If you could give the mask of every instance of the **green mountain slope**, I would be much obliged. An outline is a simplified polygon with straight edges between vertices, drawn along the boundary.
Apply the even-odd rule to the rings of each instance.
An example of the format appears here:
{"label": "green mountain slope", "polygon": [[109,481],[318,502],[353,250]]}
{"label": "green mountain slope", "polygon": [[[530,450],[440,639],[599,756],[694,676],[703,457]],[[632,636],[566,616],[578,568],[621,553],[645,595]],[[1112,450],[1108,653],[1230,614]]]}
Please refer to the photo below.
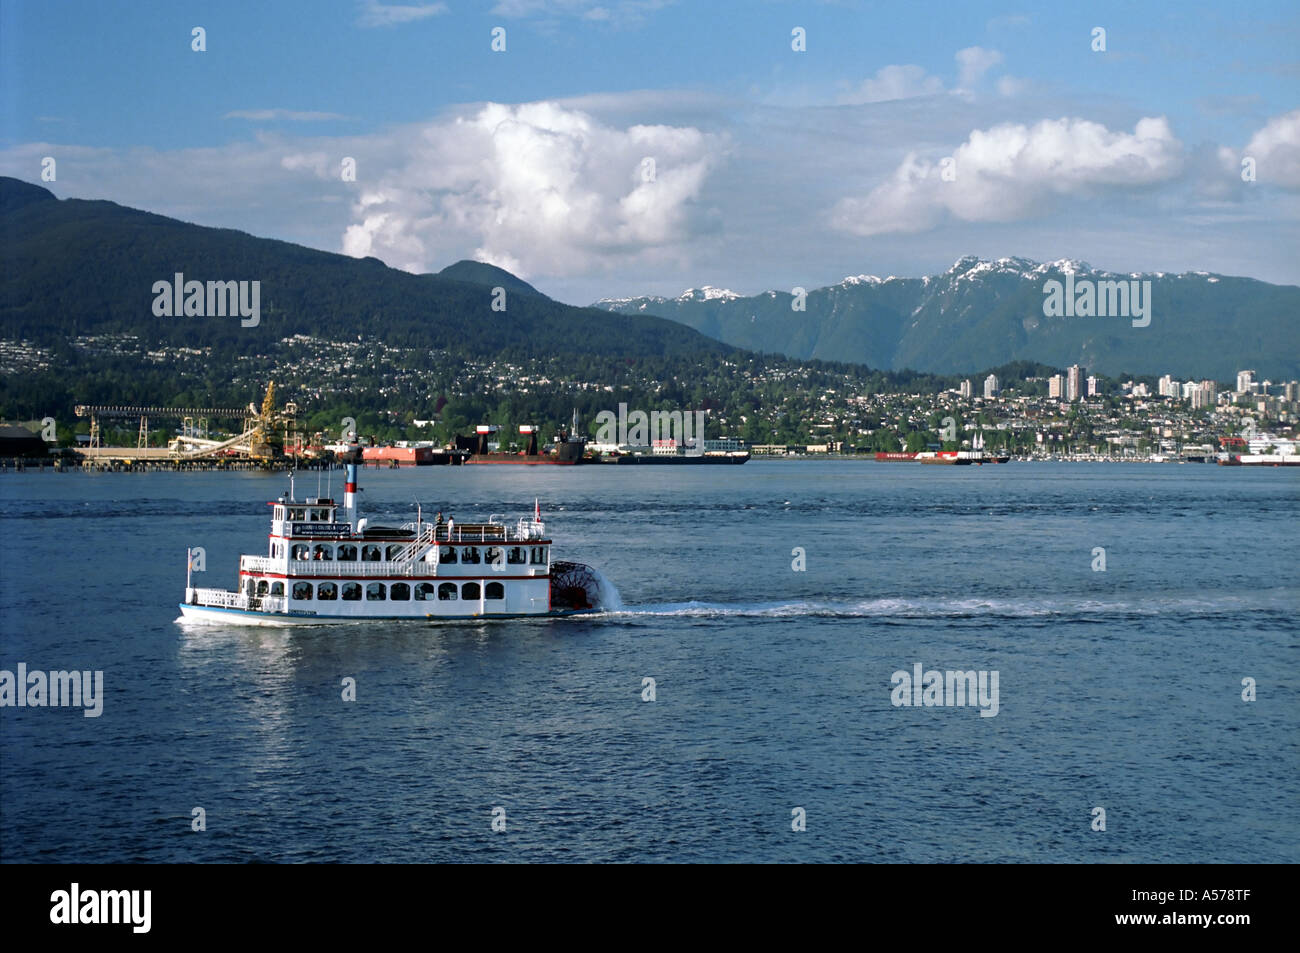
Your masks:
{"label": "green mountain slope", "polygon": [[[1300,378],[1300,288],[1205,273],[1114,275],[1077,262],[1037,263],[1016,257],[989,262],[967,256],[943,274],[919,279],[857,277],[807,293],[805,312],[791,311],[791,294],[771,291],[749,298],[709,288],[690,291],[677,298],[648,297],[604,300],[596,305],[621,314],[656,314],[676,320],[728,343],[794,357],[858,362],[877,367],[951,374],[1027,359],[1059,367],[1077,363],[1106,374],[1134,371],[1169,373],[1181,378],[1231,379],[1240,368],[1255,368],[1262,377],[1277,380]],[[1053,279],[1064,283],[1069,272],[1079,281],[1151,281],[1151,323],[1135,328],[1127,317],[1047,317],[1044,313],[1044,285]]]}
{"label": "green mountain slope", "polygon": [[[10,178],[0,178],[0,232],[4,237],[0,260],[0,323],[6,337],[49,347],[81,335],[126,333],[156,344],[211,346],[228,357],[260,353],[276,341],[299,334],[343,340],[371,334],[396,347],[422,347],[474,358],[525,358],[550,352],[635,358],[728,352],[730,347],[667,320],[645,315],[615,316],[601,309],[573,307],[551,300],[512,275],[482,263],[460,262],[437,275],[415,275],[389,268],[376,259],[356,259],[225,229],[202,227],[104,201],[58,200],[45,189]],[[188,281],[259,280],[261,315],[257,327],[243,327],[238,317],[157,317],[153,312],[155,281],[171,281],[178,272]],[[507,287],[506,311],[493,311],[491,285]]]}
{"label": "green mountain slope", "polygon": [[440,278],[468,283],[504,288],[508,292],[519,292],[537,295],[542,294],[536,288],[504,269],[482,262],[465,259],[448,266],[436,274]]}

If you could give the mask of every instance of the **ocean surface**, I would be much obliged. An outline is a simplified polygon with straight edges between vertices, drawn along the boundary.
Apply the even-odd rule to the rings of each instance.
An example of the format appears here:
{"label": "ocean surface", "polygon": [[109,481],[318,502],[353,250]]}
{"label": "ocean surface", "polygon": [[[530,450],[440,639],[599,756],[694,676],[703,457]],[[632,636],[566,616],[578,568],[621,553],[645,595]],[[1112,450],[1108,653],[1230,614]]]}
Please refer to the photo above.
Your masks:
{"label": "ocean surface", "polygon": [[[1300,472],[1201,465],[1015,464],[979,467],[756,460],[742,467],[433,468],[362,472],[365,511],[413,519],[416,501],[459,518],[528,515],[538,497],[559,558],[592,564],[618,589],[622,608],[596,616],[542,621],[365,624],[273,630],[178,624],[187,546],[204,546],[208,566],[195,585],[234,587],[239,553],[265,553],[270,500],[288,487],[284,474],[0,474],[0,670],[103,670],[103,713],[94,719],[73,708],[0,708],[0,860],[62,862],[593,861],[1300,862],[1300,573],[1297,569]],[[893,705],[892,675],[922,669],[998,672],[998,708]],[[317,474],[298,475],[297,495],[316,495]],[[356,701],[343,701],[343,678],[356,679]],[[1242,700],[1244,678],[1254,679],[1255,701]],[[199,806],[207,829],[191,830]]]}

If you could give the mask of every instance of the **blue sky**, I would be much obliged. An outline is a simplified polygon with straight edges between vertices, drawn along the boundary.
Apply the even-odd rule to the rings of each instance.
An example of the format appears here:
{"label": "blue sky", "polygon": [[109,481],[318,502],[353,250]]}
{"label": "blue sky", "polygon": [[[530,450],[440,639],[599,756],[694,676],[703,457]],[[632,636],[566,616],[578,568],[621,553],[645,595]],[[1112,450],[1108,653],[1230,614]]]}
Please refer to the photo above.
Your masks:
{"label": "blue sky", "polygon": [[[51,190],[61,197],[105,198],[184,219],[384,260],[412,271],[436,270],[464,256],[495,261],[571,303],[712,284],[744,292],[828,284],[853,273],[916,275],[941,271],[962,255],[1079,258],[1112,270],[1207,270],[1300,284],[1300,12],[1295,4],[1073,4],[725,3],[595,0],[410,3],[6,3],[0,9],[0,173],[38,182],[47,155],[58,163]],[[1254,158],[1256,180],[1242,182],[1240,160]],[[344,156],[357,160],[355,182],[339,174]],[[792,28],[806,30],[806,51],[791,49]],[[206,30],[206,51],[190,49],[195,26]],[[494,27],[505,28],[505,52],[490,49]],[[1093,28],[1105,28],[1106,51],[1094,51]]]}

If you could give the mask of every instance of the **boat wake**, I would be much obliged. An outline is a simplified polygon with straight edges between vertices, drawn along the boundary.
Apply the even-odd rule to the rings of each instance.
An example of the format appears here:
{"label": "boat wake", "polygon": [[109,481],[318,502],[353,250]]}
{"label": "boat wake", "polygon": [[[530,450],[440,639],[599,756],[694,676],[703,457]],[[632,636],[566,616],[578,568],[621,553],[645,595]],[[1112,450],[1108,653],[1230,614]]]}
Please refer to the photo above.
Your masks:
{"label": "boat wake", "polygon": [[[1167,615],[1206,617],[1237,614],[1241,610],[1227,594],[1220,596],[1173,596],[1160,599],[1102,600],[1064,596],[1048,599],[987,598],[925,599],[891,597],[852,601],[795,601],[748,603],[717,603],[698,601],[613,607],[602,604],[602,617],[612,620],[633,622],[643,618],[670,617],[690,619],[772,619],[795,618],[878,619],[889,621],[951,619],[1043,619],[1092,621],[1112,623],[1118,619]],[[1257,593],[1252,598],[1253,613],[1275,608],[1280,614],[1288,611],[1284,600],[1273,607],[1261,605]]]}
{"label": "boat wake", "polygon": [[620,594],[616,586],[598,570],[592,569],[596,584],[596,600],[595,607],[601,612],[613,614],[624,612],[624,605]]}

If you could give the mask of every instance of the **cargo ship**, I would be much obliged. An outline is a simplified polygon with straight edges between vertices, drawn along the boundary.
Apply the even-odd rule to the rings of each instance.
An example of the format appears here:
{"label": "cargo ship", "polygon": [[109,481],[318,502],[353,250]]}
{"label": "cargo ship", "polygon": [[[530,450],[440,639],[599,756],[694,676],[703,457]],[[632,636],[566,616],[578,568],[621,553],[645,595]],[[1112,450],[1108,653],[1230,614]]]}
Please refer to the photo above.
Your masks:
{"label": "cargo ship", "polygon": [[505,452],[489,449],[490,438],[500,430],[496,425],[479,425],[476,429],[476,434],[473,438],[455,437],[456,448],[467,453],[464,464],[564,465],[569,466],[585,463],[586,440],[578,434],[577,414],[575,410],[572,427],[568,432],[560,431],[551,447],[539,449],[538,438],[539,428],[533,425],[521,425],[518,432],[528,441],[525,450],[521,452]]}
{"label": "cargo ship", "polygon": [[368,465],[392,467],[444,465],[459,463],[463,454],[440,447],[426,446],[410,447],[383,446],[362,448],[363,462]]}
{"label": "cargo ship", "polygon": [[726,450],[689,450],[673,440],[658,440],[648,454],[641,449],[602,454],[599,462],[623,465],[740,465],[746,463],[751,457],[749,450],[732,449]]}

